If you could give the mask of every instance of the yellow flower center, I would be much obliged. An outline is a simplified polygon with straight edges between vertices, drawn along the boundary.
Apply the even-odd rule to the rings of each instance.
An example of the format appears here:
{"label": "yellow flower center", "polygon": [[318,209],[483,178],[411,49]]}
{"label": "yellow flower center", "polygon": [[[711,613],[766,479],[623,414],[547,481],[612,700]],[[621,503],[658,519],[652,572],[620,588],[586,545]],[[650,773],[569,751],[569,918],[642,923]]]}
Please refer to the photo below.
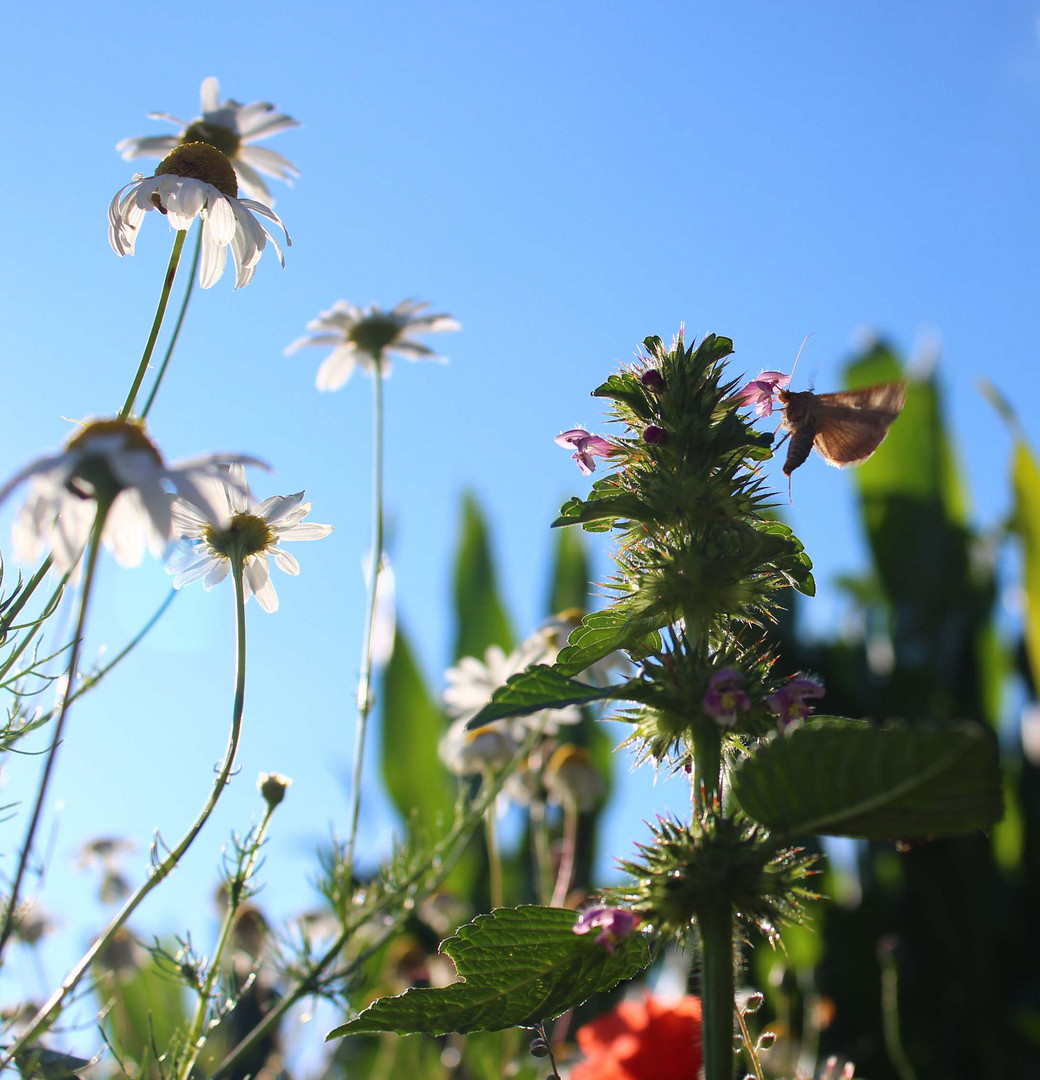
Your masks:
{"label": "yellow flower center", "polygon": [[243,562],[251,556],[265,551],[274,546],[275,536],[266,521],[254,514],[240,512],[233,516],[229,525],[223,528],[207,526],[203,536],[214,554],[224,558],[230,559],[234,556],[240,557]]}
{"label": "yellow flower center", "polygon": [[381,357],[383,349],[393,343],[400,333],[401,327],[398,321],[386,315],[373,315],[363,319],[349,332],[349,340],[355,344],[358,349],[366,352],[378,361]]}
{"label": "yellow flower center", "polygon": [[201,119],[188,126],[182,134],[181,139],[182,144],[197,142],[206,143],[218,150],[230,159],[234,158],[241,146],[241,139],[236,130]]}
{"label": "yellow flower center", "polygon": [[[66,451],[79,455],[75,471],[66,482],[67,489],[78,497],[112,501],[126,485],[112,472],[111,459],[113,454],[135,451],[146,453],[160,469],[164,464],[157,448],[145,434],[141,424],[129,420],[111,419],[90,422],[66,443]],[[102,439],[109,445],[98,445]]]}
{"label": "yellow flower center", "polygon": [[235,171],[228,157],[217,148],[205,142],[192,142],[179,145],[163,159],[155,171],[156,176],[168,174],[200,180],[215,187],[225,195],[233,198],[238,196],[238,186]]}

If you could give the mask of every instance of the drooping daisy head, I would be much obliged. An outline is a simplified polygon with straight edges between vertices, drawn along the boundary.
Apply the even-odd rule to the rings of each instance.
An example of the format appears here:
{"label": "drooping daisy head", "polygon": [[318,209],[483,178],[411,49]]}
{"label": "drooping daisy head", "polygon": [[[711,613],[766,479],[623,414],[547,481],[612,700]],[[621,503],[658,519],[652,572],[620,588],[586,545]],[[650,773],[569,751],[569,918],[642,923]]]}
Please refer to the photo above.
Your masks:
{"label": "drooping daisy head", "polygon": [[251,199],[239,199],[235,171],[227,157],[209,144],[197,142],[179,146],[163,159],[152,178],[145,178],[139,174],[116,193],[109,207],[109,240],[114,251],[120,256],[133,255],[139,227],[147,211],[158,210],[176,231],[188,230],[196,217],[201,218],[202,242],[199,281],[201,288],[210,288],[223,273],[229,246],[236,268],[236,289],[248,284],[267,242],[271,242],[283,267],[284,257],[273,235],[256,215],[272,221],[282,229],[287,246],[291,246],[291,240],[281,220],[268,206]]}
{"label": "drooping daisy head", "polygon": [[138,566],[146,549],[158,556],[171,537],[172,520],[170,487],[174,488],[184,502],[218,516],[222,508],[212,505],[206,493],[210,479],[231,462],[260,462],[240,455],[210,455],[168,467],[140,424],[119,418],[85,422],[61,452],[39,458],[25,467],[0,488],[1,503],[19,483],[32,478],[29,495],[13,526],[13,545],[20,559],[35,560],[44,548],[49,548],[56,569],[63,574],[75,567],[87,543],[99,504],[107,508],[102,539],[122,566]]}
{"label": "drooping daisy head", "polygon": [[309,333],[291,343],[284,351],[287,356],[305,346],[333,346],[333,350],[319,368],[315,385],[321,390],[335,390],[347,382],[356,365],[369,372],[379,371],[388,375],[391,366],[388,354],[393,352],[413,360],[427,359],[442,360],[434,351],[409,336],[415,334],[460,330],[460,324],[447,314],[427,315],[420,314],[429,304],[406,299],[387,312],[374,305],[363,309],[342,299],[306,325]]}
{"label": "drooping daisy head", "polygon": [[258,503],[250,493],[242,466],[232,465],[224,475],[211,480],[211,502],[222,501],[221,513],[214,514],[191,502],[178,500],[173,506],[174,534],[190,541],[190,545],[174,553],[166,567],[174,577],[175,589],[202,578],[205,589],[211,589],[228,575],[234,560],[242,559],[245,600],[253,593],[264,611],[273,612],[278,609],[278,598],[270,577],[268,557],[283,571],[294,576],[299,574],[298,560],[278,545],[285,541],[314,540],[327,536],[333,526],[303,522],[311,508],[311,502],[303,502],[304,492],[286,496],[272,496]]}
{"label": "drooping daisy head", "polygon": [[201,115],[188,122],[167,113],[150,113],[149,118],[169,121],[181,129],[178,135],[139,137],[122,140],[116,147],[125,160],[141,157],[163,157],[180,145],[195,142],[206,143],[218,149],[232,162],[240,186],[247,195],[273,207],[274,201],[260,173],[290,182],[299,173],[295,166],[283,156],[266,148],[250,145],[256,141],[298,125],[298,121],[285,114],[275,112],[275,106],[267,102],[254,102],[244,106],[232,98],[220,103],[218,80],[211,76],[204,80],[201,87]]}

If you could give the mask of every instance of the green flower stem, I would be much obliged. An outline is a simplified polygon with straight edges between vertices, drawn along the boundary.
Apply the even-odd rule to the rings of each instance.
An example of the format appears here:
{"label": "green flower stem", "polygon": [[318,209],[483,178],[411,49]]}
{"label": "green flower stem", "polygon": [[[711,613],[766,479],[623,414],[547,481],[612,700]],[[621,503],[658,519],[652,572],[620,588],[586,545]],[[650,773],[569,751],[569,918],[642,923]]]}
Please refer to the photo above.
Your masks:
{"label": "green flower stem", "polygon": [[98,502],[87,557],[76,627],[69,658],[65,687],[52,741],[48,750],[33,809],[11,887],[0,933],[0,958],[14,929],[21,885],[28,862],[64,731],[75,686],[76,674],[83,643],[92,589],[96,574],[97,562],[104,525],[111,503]]}
{"label": "green flower stem", "polygon": [[529,812],[533,846],[534,869],[539,903],[550,905],[552,890],[552,857],[550,840],[546,819],[546,803],[539,799],[532,799]]}
{"label": "green flower stem", "polygon": [[196,235],[195,247],[184,296],[171,337],[148,398],[140,415],[142,419],[146,419],[154,401],[179,338],[181,330],[195,286],[202,245],[202,228],[201,223]]}
{"label": "green flower stem", "polygon": [[703,1012],[702,1029],[705,1071],[705,1080],[732,1080],[735,990],[732,911],[727,897],[720,895],[712,902],[703,905],[697,913],[697,923],[701,948],[702,978],[701,992]]}
{"label": "green flower stem", "polygon": [[119,414],[119,419],[125,419],[129,417],[151,358],[165,313],[187,231],[181,230],[176,235],[159,302],[148,339],[135,377],[123,407]]}
{"label": "green flower stem", "polygon": [[[351,962],[341,976],[349,975],[365,957],[374,953],[397,928],[397,920],[390,914],[396,910],[411,909],[432,892],[449,876],[457,861],[468,846],[472,835],[510,776],[530,752],[541,732],[537,730],[530,733],[509,762],[482,786],[478,796],[448,834],[430,852],[428,860],[371,908],[364,907],[347,923],[326,951],[310,966],[310,970],[279,1000],[263,1019],[224,1059],[208,1080],[220,1080],[236,1066],[255,1043],[280,1022],[285,1013],[303,998],[317,991],[327,977],[323,974],[338,958],[351,937],[363,926],[378,927],[382,922],[385,926],[361,957]],[[425,883],[419,891],[415,888],[425,877]]]}
{"label": "green flower stem", "polygon": [[579,812],[576,801],[568,797],[564,803],[564,828],[561,860],[551,904],[554,908],[563,906],[572,884],[575,867],[579,819]]}
{"label": "green flower stem", "polygon": [[[490,878],[490,900],[492,908],[501,907],[503,900],[502,859],[497,837],[496,808],[495,803],[491,801],[484,815],[485,838]],[[489,782],[490,777],[485,777],[485,783]]]}
{"label": "green flower stem", "polygon": [[[37,1040],[41,1033],[53,1022],[66,999],[74,990],[95,961],[150,892],[169,875],[189,848],[209,818],[226,786],[233,769],[241,732],[245,689],[246,644],[245,629],[245,599],[243,587],[243,565],[240,558],[232,558],[232,574],[235,586],[237,642],[236,669],[236,685],[232,721],[224,757],[210,795],[194,821],[180,841],[161,861],[156,861],[151,875],[127,900],[98,938],[68,974],[60,986],[36,1014],[23,1033],[5,1053],[0,1062],[0,1070],[9,1063],[20,1050]],[[153,859],[157,859],[158,847],[158,841],[153,847]]]}
{"label": "green flower stem", "polygon": [[[7,634],[14,624],[15,620],[44,578],[54,562],[52,556],[48,555],[40,566],[0,618],[0,638]],[[60,592],[68,578],[64,576],[56,594],[46,608],[48,612],[52,611],[60,596]]]}
{"label": "green flower stem", "polygon": [[355,847],[359,821],[361,793],[361,781],[368,722],[374,704],[372,692],[373,644],[379,583],[384,541],[383,478],[383,433],[384,419],[381,353],[373,353],[375,364],[373,377],[373,498],[372,545],[368,603],[357,704],[358,708],[351,796],[350,824],[345,856],[348,877],[353,872]]}
{"label": "green flower stem", "polygon": [[751,1038],[744,1015],[739,1007],[735,1007],[734,1012],[744,1045],[754,1073],[754,1080],[764,1080],[764,1076],[756,1048]]}
{"label": "green flower stem", "polygon": [[235,890],[236,885],[241,888],[251,877],[275,807],[269,803],[267,810],[251,845],[246,863],[233,881],[227,909],[209,966],[204,984],[200,990],[187,1041],[187,1054],[177,1074],[179,1080],[188,1080],[205,1042],[203,1031],[210,1001],[219,975],[222,960],[240,905],[240,899]]}
{"label": "green flower stem", "polygon": [[722,758],[721,751],[721,734],[714,720],[705,716],[699,716],[692,721],[692,754],[693,758],[692,799],[695,820],[714,809],[720,803]]}
{"label": "green flower stem", "polygon": [[[0,665],[0,686],[4,683],[16,663],[36,637],[42,630],[44,622],[54,614],[61,599],[69,575],[65,574],[62,578],[39,615],[17,629],[25,629],[31,627],[30,631],[16,643]],[[43,577],[52,565],[53,558],[49,555],[23,591],[12,604],[12,608],[0,622],[0,640],[15,626],[14,620],[29,597],[23,593],[32,593],[38,586]]]}

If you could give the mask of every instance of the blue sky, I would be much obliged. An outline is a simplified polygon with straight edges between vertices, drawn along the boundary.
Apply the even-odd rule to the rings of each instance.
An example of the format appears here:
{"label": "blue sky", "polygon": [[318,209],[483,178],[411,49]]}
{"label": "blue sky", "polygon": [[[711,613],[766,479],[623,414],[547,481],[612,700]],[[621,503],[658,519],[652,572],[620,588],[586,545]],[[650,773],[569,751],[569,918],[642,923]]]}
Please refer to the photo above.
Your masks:
{"label": "blue sky", "polygon": [[[389,305],[413,295],[460,319],[464,332],[429,341],[452,358],[449,366],[398,364],[388,386],[388,492],[400,610],[434,680],[447,661],[449,573],[461,491],[472,488],[487,508],[518,633],[541,620],[551,521],[563,499],[588,487],[552,436],[601,415],[588,393],[649,334],[721,332],[736,341],[735,373],[789,367],[807,334],[796,385],[836,389],[841,365],[866,332],[882,333],[908,354],[934,348],[980,522],[995,523],[1007,512],[1008,436],[974,387],[983,374],[1017,400],[1028,432],[1038,339],[1040,7],[1030,3],[940,4],[633,3],[212,5],[174,13],[135,6],[23,5],[8,14],[7,90],[3,349],[7,407],[0,431],[0,472],[7,474],[67,436],[66,418],[112,413],[121,404],[149,326],[172,237],[158,215],[146,222],[133,259],[117,259],[106,242],[106,205],[134,171],[112,148],[122,137],[168,132],[148,111],[195,117],[202,78],[217,75],[223,96],[274,102],[304,125],[266,142],[300,167],[298,182],[271,187],[293,239],[284,270],[266,253],[250,286],[235,293],[230,275],[194,299],[177,357],[152,418],[152,432],[170,459],[216,449],[255,452],[277,469],[254,483],[259,496],[307,488],[315,520],[336,525],[333,537],[301,549],[302,576],[277,582],[283,608],[272,618],[251,604],[249,701],[241,777],[181,875],[141,912],[140,929],[183,931],[185,898],[215,876],[221,842],[256,815],[255,773],[278,769],[297,781],[275,824],[264,903],[284,915],[310,900],[306,877],[312,847],[344,824],[363,603],[362,557],[368,546],[369,382],[358,377],[334,395],[314,390],[319,351],[281,355],[310,319],[340,298]],[[44,904],[89,908],[90,883],[63,868],[82,837],[130,830],[139,838],[138,869],[154,826],[172,840],[204,798],[231,708],[232,594],[193,587],[135,660],[75,711],[55,790],[64,795]],[[830,580],[864,565],[849,476],[813,460],[796,474],[789,517],[817,565],[821,597],[803,610],[810,626],[825,633],[843,614]],[[119,647],[163,596],[169,580],[156,563],[128,572],[106,562],[90,646]],[[614,816],[618,854],[668,795],[641,776]],[[8,767],[3,803],[22,794],[20,761]],[[2,825],[4,851],[21,839],[22,819]],[[377,835],[387,822],[371,803],[368,831]],[[191,926],[205,941],[208,912],[197,913]]]}

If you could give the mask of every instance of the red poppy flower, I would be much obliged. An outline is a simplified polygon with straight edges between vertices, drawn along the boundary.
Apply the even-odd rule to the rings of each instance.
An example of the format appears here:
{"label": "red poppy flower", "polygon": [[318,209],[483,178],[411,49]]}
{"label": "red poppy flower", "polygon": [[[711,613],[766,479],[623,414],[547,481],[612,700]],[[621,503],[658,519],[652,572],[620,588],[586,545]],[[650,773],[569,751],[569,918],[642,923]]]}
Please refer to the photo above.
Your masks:
{"label": "red poppy flower", "polygon": [[578,1029],[575,1037],[586,1059],[571,1071],[571,1080],[695,1080],[702,1065],[701,1001],[698,997],[687,996],[672,1004],[665,1004],[648,995],[644,999],[623,1001],[614,1009]]}

